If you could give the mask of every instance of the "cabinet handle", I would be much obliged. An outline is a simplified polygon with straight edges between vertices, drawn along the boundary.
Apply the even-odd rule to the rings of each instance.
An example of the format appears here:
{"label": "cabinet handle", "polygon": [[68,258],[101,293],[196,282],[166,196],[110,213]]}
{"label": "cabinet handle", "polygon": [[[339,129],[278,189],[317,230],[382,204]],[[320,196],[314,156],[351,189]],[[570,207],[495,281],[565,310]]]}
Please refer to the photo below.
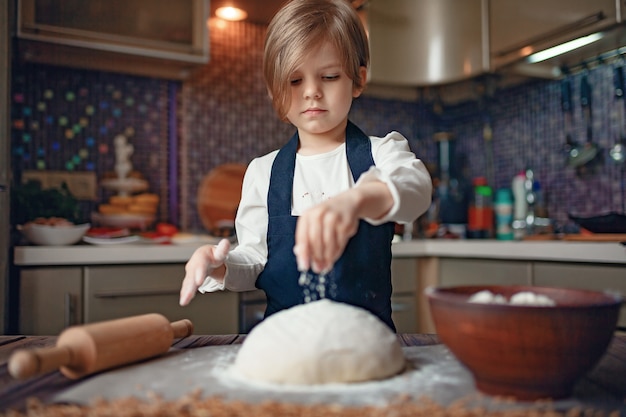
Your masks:
{"label": "cabinet handle", "polygon": [[165,295],[179,295],[179,290],[163,289],[155,289],[153,290],[118,290],[102,291],[94,293],[94,298],[107,298],[130,297],[156,296]]}
{"label": "cabinet handle", "polygon": [[75,307],[74,298],[71,293],[65,293],[64,300],[64,327],[69,327],[75,324],[75,319],[74,321],[75,313]]}

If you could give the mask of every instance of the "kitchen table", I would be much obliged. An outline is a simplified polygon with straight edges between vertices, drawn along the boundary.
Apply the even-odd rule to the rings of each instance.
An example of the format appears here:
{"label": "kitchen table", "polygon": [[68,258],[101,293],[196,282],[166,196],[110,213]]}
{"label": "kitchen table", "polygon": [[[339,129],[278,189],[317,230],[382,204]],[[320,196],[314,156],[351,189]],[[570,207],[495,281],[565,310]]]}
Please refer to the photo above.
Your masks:
{"label": "kitchen table", "polygon": [[[45,403],[53,396],[79,383],[81,381],[70,380],[57,371],[38,377],[22,381],[12,379],[8,373],[7,362],[10,355],[15,349],[53,346],[56,340],[55,336],[0,336],[0,413],[11,409],[24,410],[27,398],[34,397]],[[578,403],[594,409],[619,410],[620,414],[610,414],[626,416],[626,335],[617,332],[606,353],[594,369],[578,382],[575,388],[573,398]],[[208,346],[239,344],[243,342],[245,335],[195,335],[182,339],[175,340],[172,346],[177,349],[190,349]],[[438,338],[431,334],[397,334],[402,346],[433,346],[439,344]]]}

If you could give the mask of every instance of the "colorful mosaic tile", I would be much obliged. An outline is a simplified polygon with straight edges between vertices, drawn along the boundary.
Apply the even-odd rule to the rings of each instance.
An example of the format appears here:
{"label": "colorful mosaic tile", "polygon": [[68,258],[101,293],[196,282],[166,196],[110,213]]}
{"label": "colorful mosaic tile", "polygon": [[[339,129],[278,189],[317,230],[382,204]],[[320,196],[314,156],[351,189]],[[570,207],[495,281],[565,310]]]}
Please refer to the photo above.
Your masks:
{"label": "colorful mosaic tile", "polygon": [[[252,159],[280,147],[294,131],[291,126],[277,119],[266,93],[261,74],[262,48],[265,28],[252,23],[211,24],[211,60],[183,83],[110,73],[34,65],[14,66],[11,97],[12,125],[12,159],[16,179],[24,169],[95,171],[99,179],[114,168],[113,137],[120,133],[127,133],[135,148],[132,164],[148,180],[151,190],[162,195],[160,218],[173,221],[186,230],[203,230],[196,209],[196,193],[202,179],[210,170],[221,164],[234,162],[246,164]],[[590,215],[613,211],[624,212],[625,167],[612,164],[608,157],[608,149],[619,139],[622,107],[613,98],[613,67],[620,63],[608,63],[589,70],[588,76],[593,88],[593,137],[602,149],[602,163],[595,174],[583,177],[566,165],[563,147],[565,142],[564,119],[560,104],[560,85],[558,81],[533,81],[495,93],[488,105],[493,135],[493,184],[495,188],[509,187],[514,174],[530,166],[540,183],[551,215],[561,226],[568,223],[568,213]],[[485,107],[474,101],[444,106],[443,114],[435,114],[431,103],[421,100],[411,101],[383,99],[365,95],[355,101],[350,118],[371,135],[383,135],[394,129],[407,137],[413,151],[428,164],[437,163],[437,146],[432,135],[443,126],[454,134],[456,150],[467,162],[467,178],[486,175],[487,156],[484,135]],[[585,132],[578,96],[581,73],[573,75],[574,99],[573,138],[584,142]],[[107,196],[105,190],[99,190],[100,201]],[[92,210],[97,202],[90,202],[85,210]]]}

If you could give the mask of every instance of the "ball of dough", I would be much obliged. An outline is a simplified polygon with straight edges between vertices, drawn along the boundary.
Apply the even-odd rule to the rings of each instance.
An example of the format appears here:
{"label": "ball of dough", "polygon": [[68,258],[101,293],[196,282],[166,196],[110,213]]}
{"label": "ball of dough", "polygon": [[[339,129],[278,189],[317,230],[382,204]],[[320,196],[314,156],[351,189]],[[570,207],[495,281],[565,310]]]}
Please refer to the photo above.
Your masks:
{"label": "ball of dough", "polygon": [[260,381],[276,383],[306,385],[353,382],[381,379],[397,374],[405,368],[405,360],[402,349],[396,336],[381,320],[366,310],[343,303],[323,299],[281,311],[270,316],[252,329],[239,351],[234,364],[235,370],[245,377]]}

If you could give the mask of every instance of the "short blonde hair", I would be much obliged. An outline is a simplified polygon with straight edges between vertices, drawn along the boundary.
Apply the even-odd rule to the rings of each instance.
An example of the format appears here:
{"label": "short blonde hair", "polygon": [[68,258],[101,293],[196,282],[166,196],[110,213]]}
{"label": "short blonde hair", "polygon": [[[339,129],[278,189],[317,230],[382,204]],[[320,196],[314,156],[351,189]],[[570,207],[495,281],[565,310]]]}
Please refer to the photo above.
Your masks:
{"label": "short blonde hair", "polygon": [[304,59],[306,54],[325,41],[331,42],[336,48],[342,60],[343,69],[353,82],[356,88],[364,88],[359,68],[369,66],[369,47],[366,32],[356,11],[347,0],[292,0],[280,9],[269,24],[264,49],[263,73],[267,88],[279,117],[284,121],[290,104],[289,78]]}

